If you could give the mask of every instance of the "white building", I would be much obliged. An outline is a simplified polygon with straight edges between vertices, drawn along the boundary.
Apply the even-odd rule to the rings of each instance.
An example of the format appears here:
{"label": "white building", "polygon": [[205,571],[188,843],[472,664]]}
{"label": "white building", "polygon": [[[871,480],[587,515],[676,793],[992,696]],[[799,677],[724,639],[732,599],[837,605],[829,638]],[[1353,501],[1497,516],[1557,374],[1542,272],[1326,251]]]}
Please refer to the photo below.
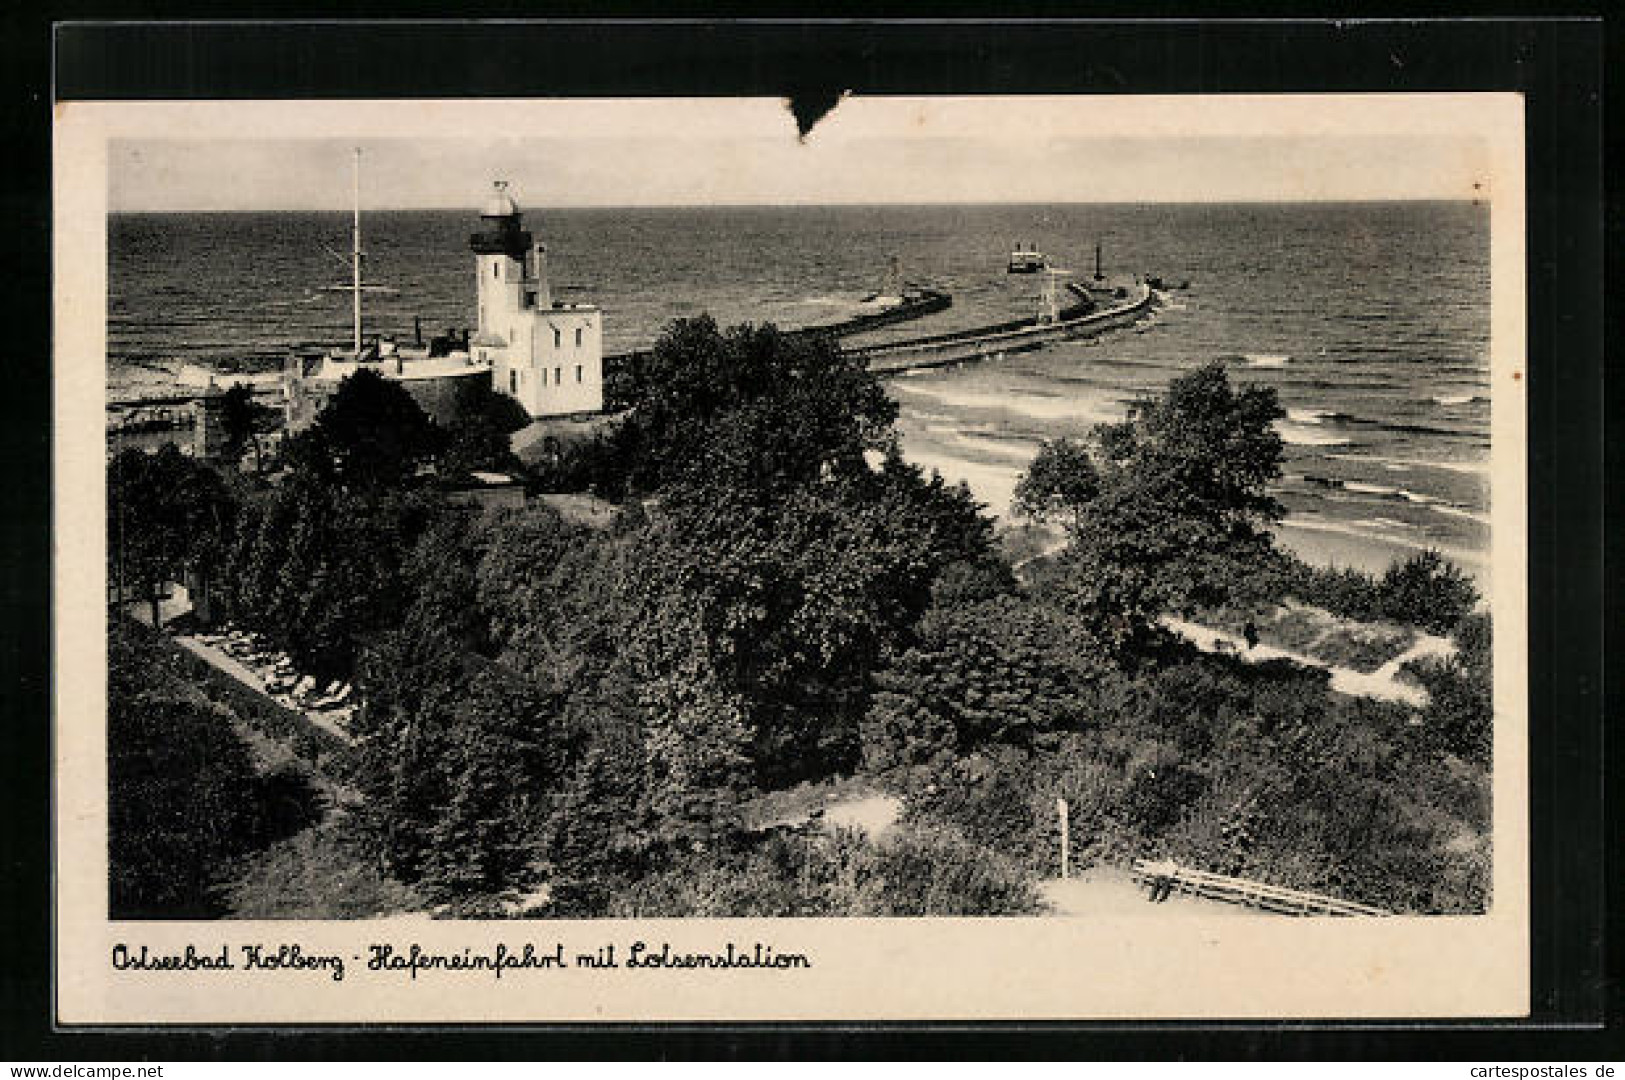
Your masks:
{"label": "white building", "polygon": [[601,412],[603,405],[602,321],[600,309],[592,305],[555,303],[547,279],[546,248],[522,228],[520,212],[504,183],[499,181],[481,214],[483,228],[469,238],[476,257],[478,313],[477,333],[468,346],[475,366],[489,366],[493,388],[514,397],[533,418]]}

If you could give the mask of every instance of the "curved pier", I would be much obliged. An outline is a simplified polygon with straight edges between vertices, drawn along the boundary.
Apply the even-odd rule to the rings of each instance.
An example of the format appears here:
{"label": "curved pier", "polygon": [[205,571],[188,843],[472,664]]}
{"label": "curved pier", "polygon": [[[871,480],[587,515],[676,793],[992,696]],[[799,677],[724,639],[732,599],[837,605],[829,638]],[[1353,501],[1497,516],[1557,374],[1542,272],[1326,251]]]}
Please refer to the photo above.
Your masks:
{"label": "curved pier", "polygon": [[1069,311],[1053,322],[1042,322],[1032,319],[1019,322],[845,350],[850,355],[866,358],[872,371],[882,374],[968,362],[1037,348],[1056,341],[1087,337],[1134,322],[1154,308],[1158,294],[1150,286],[1142,284],[1137,286],[1137,293],[1125,302],[1104,310],[1073,314]]}

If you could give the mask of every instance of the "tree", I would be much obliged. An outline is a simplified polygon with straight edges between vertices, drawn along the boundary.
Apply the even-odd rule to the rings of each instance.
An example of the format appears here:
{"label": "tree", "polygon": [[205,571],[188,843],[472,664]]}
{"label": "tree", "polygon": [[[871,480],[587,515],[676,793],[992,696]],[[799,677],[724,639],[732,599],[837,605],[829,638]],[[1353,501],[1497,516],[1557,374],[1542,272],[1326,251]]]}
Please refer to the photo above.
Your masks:
{"label": "tree", "polygon": [[521,467],[511,448],[512,434],[530,422],[522,407],[510,396],[498,393],[484,379],[462,379],[457,386],[452,417],[445,442],[437,463],[442,476],[458,476],[477,471],[512,472]]}
{"label": "tree", "polygon": [[183,456],[172,443],[151,454],[138,449],[123,450],[109,463],[107,519],[109,581],[125,603],[133,594],[149,601],[152,626],[160,623],[160,602],[164,588],[192,569],[206,578],[218,563],[226,538],[230,535],[236,504],[217,472]]}
{"label": "tree", "polygon": [[865,765],[874,770],[949,762],[989,747],[1012,747],[1028,751],[1052,748],[1057,734],[1084,729],[1086,691],[1098,674],[1091,637],[1077,621],[1050,607],[1010,595],[978,603],[931,611],[921,621],[915,643],[877,676],[878,692],[862,726]]}
{"label": "tree", "polygon": [[414,476],[420,466],[431,460],[444,444],[444,435],[401,384],[365,367],[345,378],[310,428],[289,440],[285,452],[295,469],[352,488],[375,487],[399,487]]}
{"label": "tree", "polygon": [[245,525],[233,535],[227,605],[235,619],[262,631],[290,654],[302,670],[325,679],[348,679],[361,648],[373,636],[399,623],[410,600],[400,570],[407,553],[445,504],[430,490],[405,491],[373,487],[348,489],[298,468],[271,491],[253,500]]}
{"label": "tree", "polygon": [[1266,583],[1273,549],[1270,528],[1285,512],[1268,488],[1280,476],[1283,448],[1272,424],[1284,415],[1272,389],[1265,387],[1232,388],[1222,363],[1213,363],[1172,381],[1165,395],[1136,402],[1125,422],[1099,426],[1095,432],[1101,489],[1071,524],[1072,542],[1064,554],[1060,601],[1095,625],[1106,639],[1122,644],[1141,636],[1166,612],[1245,602]]}
{"label": "tree", "polygon": [[1059,518],[1076,528],[1088,505],[1100,491],[1100,477],[1086,446],[1078,441],[1066,437],[1044,441],[1028,470],[1018,481],[1014,491],[1014,508],[1017,514],[1041,522]]}
{"label": "tree", "polygon": [[220,422],[226,438],[225,447],[226,459],[234,465],[238,463],[247,448],[252,445],[255,455],[255,472],[261,471],[263,464],[260,436],[261,428],[270,420],[270,410],[255,401],[252,389],[247,384],[237,383],[224,392],[221,401]]}
{"label": "tree", "polygon": [[931,600],[936,579],[950,564],[996,561],[991,527],[970,495],[895,459],[879,471],[784,487],[766,499],[760,490],[717,483],[685,483],[672,489],[632,554],[631,578],[644,590],[638,610],[657,610],[673,595],[686,597],[720,685],[739,696],[752,737],[751,759],[758,784],[777,786],[854,768],[860,756],[859,724],[868,706],[872,677],[891,650],[901,647]]}
{"label": "tree", "polygon": [[785,335],[772,326],[738,326],[722,332],[709,317],[674,321],[634,373],[630,414],[610,437],[628,489],[635,494],[656,491],[680,476],[721,478],[736,489],[815,479],[832,469],[850,475],[863,467],[863,452],[886,447],[897,410],[863,362],[844,355],[834,342],[818,336]]}

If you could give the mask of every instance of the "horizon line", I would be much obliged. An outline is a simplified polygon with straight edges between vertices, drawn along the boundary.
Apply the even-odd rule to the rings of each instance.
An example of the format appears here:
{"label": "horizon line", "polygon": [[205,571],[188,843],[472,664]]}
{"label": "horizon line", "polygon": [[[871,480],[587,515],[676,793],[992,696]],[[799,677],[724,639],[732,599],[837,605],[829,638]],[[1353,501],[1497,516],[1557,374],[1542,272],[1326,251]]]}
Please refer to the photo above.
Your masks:
{"label": "horizon line", "polygon": [[[1050,200],[967,200],[786,202],[561,203],[519,208],[522,214],[567,210],[747,209],[909,208],[920,207],[1123,206],[1207,206],[1261,205],[1272,206],[1372,204],[1399,203],[1463,203],[1488,206],[1490,199],[1467,196],[1391,196],[1284,199],[1273,198]],[[350,206],[266,206],[262,207],[185,207],[107,208],[106,214],[149,214],[352,213]],[[467,212],[478,215],[479,206],[474,204],[445,205],[387,205],[364,207],[361,213],[435,212]]]}

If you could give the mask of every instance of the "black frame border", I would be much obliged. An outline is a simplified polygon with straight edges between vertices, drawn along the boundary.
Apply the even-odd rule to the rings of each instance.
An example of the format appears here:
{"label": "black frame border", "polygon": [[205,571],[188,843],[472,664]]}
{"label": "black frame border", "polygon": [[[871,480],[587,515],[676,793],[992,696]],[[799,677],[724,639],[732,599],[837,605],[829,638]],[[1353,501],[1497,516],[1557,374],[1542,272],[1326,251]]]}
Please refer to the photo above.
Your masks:
{"label": "black frame border", "polygon": [[[11,477],[12,513],[4,517],[0,581],[8,624],[0,664],[14,752],[5,756],[3,793],[14,825],[1,843],[7,927],[0,964],[0,1016],[8,1017],[0,1056],[16,1059],[446,1058],[896,1058],[965,1055],[1012,1060],[1061,1057],[1622,1058],[1619,945],[1609,918],[1621,910],[1620,814],[1605,814],[1605,782],[1619,766],[1619,741],[1605,741],[1604,718],[1619,705],[1603,631],[1619,623],[1618,540],[1605,521],[1607,471],[1618,473],[1620,446],[1604,438],[1618,386],[1607,386],[1603,344],[1603,58],[1619,41],[1598,19],[1280,20],[1280,4],[1245,19],[1072,20],[1052,7],[1010,17],[921,21],[584,18],[565,7],[555,22],[390,21],[60,22],[39,11],[4,15],[0,40],[21,93],[8,95],[7,129],[45,165],[8,178],[11,325],[21,325],[0,450]],[[1200,1024],[621,1025],[591,1028],[56,1029],[52,1025],[50,754],[51,378],[34,358],[50,356],[50,110],[54,101],[170,98],[814,95],[839,89],[867,93],[1194,93],[1520,91],[1528,108],[1530,705],[1533,1015],[1525,1022]],[[1608,191],[1607,269],[1619,271],[1618,191]],[[106,18],[108,5],[56,16]]]}

